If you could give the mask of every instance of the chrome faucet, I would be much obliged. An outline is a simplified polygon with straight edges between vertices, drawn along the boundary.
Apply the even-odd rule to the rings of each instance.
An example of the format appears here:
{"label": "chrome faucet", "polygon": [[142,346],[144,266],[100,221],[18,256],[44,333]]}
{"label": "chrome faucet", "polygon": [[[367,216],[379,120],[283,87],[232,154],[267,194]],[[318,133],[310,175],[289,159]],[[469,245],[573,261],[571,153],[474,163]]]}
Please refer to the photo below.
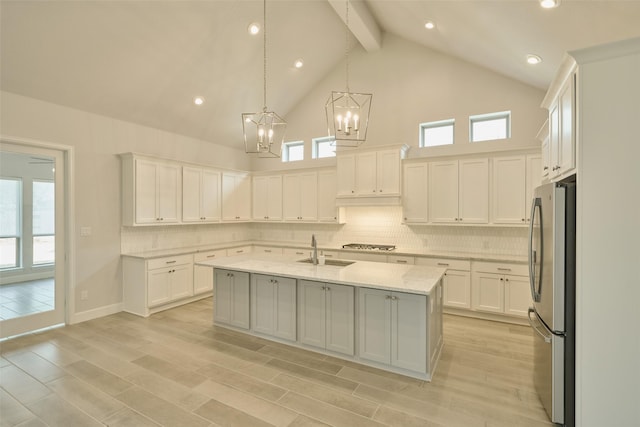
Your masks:
{"label": "chrome faucet", "polygon": [[315,234],[312,234],[311,247],[312,245],[313,251],[311,259],[314,266],[318,264],[317,243],[316,238],[315,239]]}

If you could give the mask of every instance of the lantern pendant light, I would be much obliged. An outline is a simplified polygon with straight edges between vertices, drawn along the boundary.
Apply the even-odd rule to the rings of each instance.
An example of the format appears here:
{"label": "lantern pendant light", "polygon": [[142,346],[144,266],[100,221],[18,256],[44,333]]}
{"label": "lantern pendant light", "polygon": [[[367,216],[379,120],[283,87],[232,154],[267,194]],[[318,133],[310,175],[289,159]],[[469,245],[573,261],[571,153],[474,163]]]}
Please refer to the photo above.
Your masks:
{"label": "lantern pendant light", "polygon": [[280,157],[287,123],[276,113],[272,111],[268,111],[267,104],[267,30],[266,7],[266,0],[263,0],[263,103],[262,111],[254,113],[242,113],[243,133],[246,153],[255,154],[259,157],[275,158]]}
{"label": "lantern pendant light", "polygon": [[351,92],[349,85],[349,0],[346,0],[345,30],[346,36],[346,48],[345,52],[346,74],[346,91],[332,91],[326,103],[325,108],[328,132],[329,136],[334,138],[336,147],[347,147],[352,148],[357,147],[365,142],[367,133],[372,98],[372,94]]}

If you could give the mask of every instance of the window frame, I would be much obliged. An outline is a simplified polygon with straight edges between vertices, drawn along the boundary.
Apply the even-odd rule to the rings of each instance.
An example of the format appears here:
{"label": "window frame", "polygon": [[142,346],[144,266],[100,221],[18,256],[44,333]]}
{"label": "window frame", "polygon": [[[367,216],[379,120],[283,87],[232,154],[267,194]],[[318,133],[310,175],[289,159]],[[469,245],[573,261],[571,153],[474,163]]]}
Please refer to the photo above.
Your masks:
{"label": "window frame", "polygon": [[[282,145],[282,156],[281,158],[282,162],[293,162],[300,161],[304,160],[304,143],[303,139],[298,141],[294,141],[284,142]],[[300,146],[302,147],[302,158],[296,159],[291,160],[290,155],[290,147],[298,147]]]}
{"label": "window frame", "polygon": [[336,152],[334,149],[333,155],[329,156],[319,156],[319,145],[324,144],[335,145],[335,137],[331,136],[323,137],[312,138],[312,159],[332,158],[336,156]]}
{"label": "window frame", "polygon": [[[476,143],[490,141],[496,141],[503,140],[511,138],[511,111],[509,110],[507,111],[503,111],[483,114],[475,115],[469,117],[469,143]],[[505,138],[497,138],[476,140],[474,137],[474,124],[479,123],[501,120],[506,118]]]}
{"label": "window frame", "polygon": [[[455,145],[455,120],[453,117],[452,119],[448,119],[430,122],[421,123],[419,126],[419,148],[430,148],[444,146]],[[425,130],[439,128],[444,128],[446,127],[451,127],[451,143],[436,144],[432,145],[427,145],[427,139],[425,134]]]}
{"label": "window frame", "polygon": [[0,234],[0,239],[14,239],[15,243],[14,249],[15,251],[15,261],[14,265],[0,266],[0,271],[16,269],[22,268],[22,251],[23,223],[22,218],[23,214],[22,212],[23,200],[22,202],[23,194],[23,180],[20,178],[5,176],[1,176],[0,180],[13,181],[17,183],[16,202],[16,219],[15,217],[16,225],[15,234]]}

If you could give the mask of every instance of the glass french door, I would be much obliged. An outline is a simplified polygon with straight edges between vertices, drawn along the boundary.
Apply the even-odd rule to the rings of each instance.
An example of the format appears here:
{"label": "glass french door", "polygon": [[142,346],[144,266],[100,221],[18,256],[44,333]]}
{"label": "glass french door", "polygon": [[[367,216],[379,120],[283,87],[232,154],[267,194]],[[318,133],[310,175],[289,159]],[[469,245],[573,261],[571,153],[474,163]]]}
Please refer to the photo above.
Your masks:
{"label": "glass french door", "polygon": [[60,324],[65,322],[65,252],[65,159],[63,151],[0,141],[0,339]]}

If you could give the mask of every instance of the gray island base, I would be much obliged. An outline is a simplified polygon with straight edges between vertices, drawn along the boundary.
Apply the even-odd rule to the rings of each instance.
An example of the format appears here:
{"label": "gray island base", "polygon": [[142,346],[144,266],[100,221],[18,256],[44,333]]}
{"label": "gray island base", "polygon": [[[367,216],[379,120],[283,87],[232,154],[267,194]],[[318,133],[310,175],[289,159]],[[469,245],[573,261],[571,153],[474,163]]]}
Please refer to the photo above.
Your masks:
{"label": "gray island base", "polygon": [[442,321],[442,278],[446,269],[423,266],[388,264],[360,261],[344,266],[314,265],[289,256],[248,254],[201,262],[197,265],[213,267],[214,283],[214,324],[264,338],[427,381],[431,381],[443,344]]}

